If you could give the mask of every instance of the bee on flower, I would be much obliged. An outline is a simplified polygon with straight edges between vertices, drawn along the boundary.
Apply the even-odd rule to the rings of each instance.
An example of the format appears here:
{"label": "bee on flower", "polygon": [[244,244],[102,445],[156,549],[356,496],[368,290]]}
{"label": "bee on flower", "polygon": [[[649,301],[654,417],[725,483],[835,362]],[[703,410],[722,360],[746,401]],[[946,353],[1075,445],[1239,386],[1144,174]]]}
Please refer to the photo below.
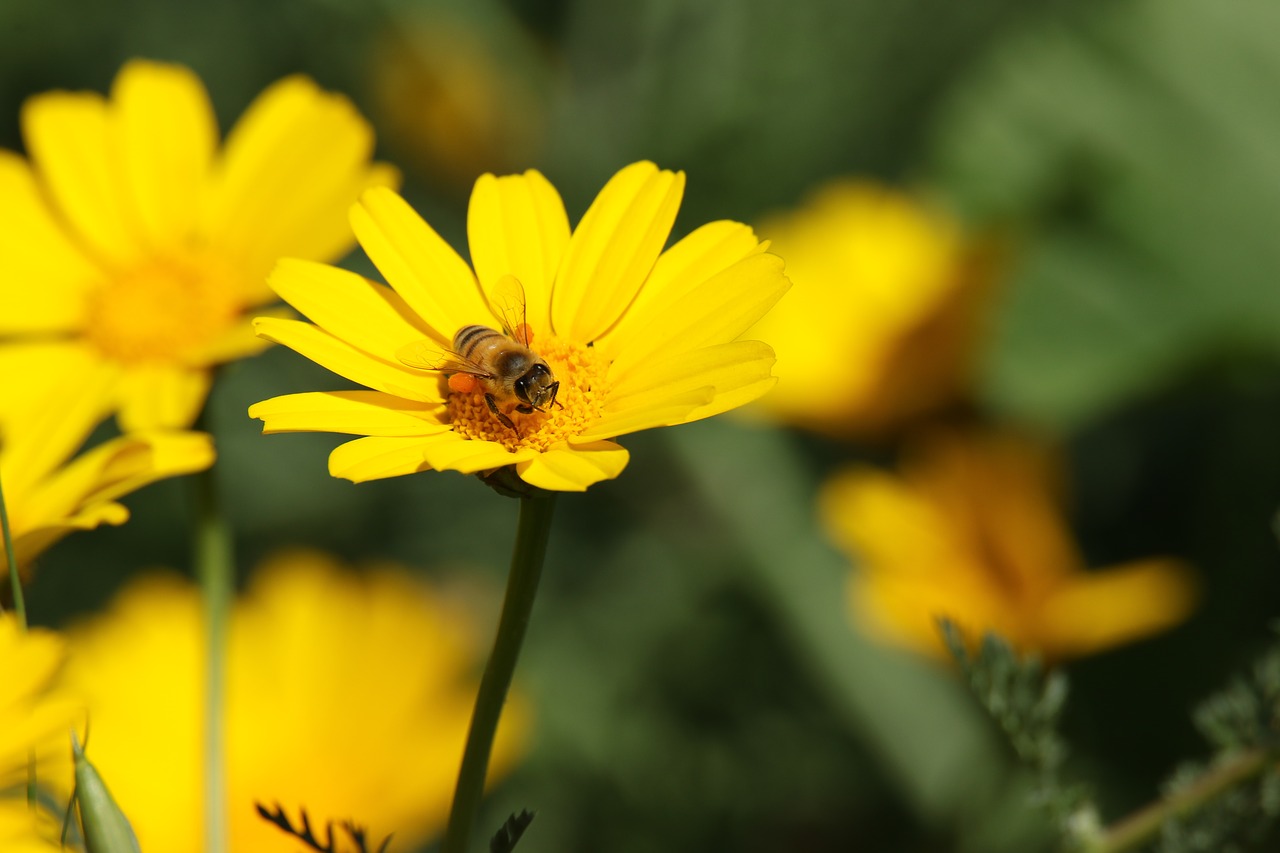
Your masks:
{"label": "bee on flower", "polygon": [[740,338],[790,287],[780,258],[768,252],[748,226],[726,220],[703,225],[664,251],[684,188],[684,176],[643,161],[624,168],[607,183],[574,230],[555,187],[537,171],[502,177],[483,175],[475,185],[467,216],[473,270],[394,191],[377,188],[365,192],[350,214],[357,239],[390,286],[321,263],[282,260],[268,281],[279,295],[313,322],[260,317],[257,331],[370,390],[301,393],[270,399],[249,408],[267,432],[328,431],[364,436],[339,446],[330,457],[330,473],[358,482],[433,469],[478,473],[510,468],[526,485],[554,491],[579,491],[622,472],[629,454],[615,439],[630,432],[699,420],[751,402],[773,387],[773,351],[767,343]]}

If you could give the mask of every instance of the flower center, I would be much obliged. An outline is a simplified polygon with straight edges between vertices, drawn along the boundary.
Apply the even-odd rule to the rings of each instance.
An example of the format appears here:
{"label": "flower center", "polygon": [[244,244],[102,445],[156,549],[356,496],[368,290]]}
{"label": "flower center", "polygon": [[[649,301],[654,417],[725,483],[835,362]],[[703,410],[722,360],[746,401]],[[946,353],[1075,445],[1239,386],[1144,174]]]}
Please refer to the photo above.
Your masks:
{"label": "flower center", "polygon": [[87,337],[105,356],[124,363],[182,361],[217,339],[236,319],[244,306],[240,295],[243,290],[226,264],[214,257],[155,257],[100,284],[89,298]]}
{"label": "flower center", "polygon": [[509,410],[510,401],[496,400],[499,409],[510,416],[515,428],[504,425],[488,406],[483,388],[471,393],[450,392],[448,410],[454,431],[467,438],[494,441],[513,451],[520,448],[532,448],[543,451],[582,432],[600,417],[607,394],[607,365],[594,349],[554,337],[534,338],[531,348],[545,359],[559,385],[555,403],[545,411],[525,414]]}

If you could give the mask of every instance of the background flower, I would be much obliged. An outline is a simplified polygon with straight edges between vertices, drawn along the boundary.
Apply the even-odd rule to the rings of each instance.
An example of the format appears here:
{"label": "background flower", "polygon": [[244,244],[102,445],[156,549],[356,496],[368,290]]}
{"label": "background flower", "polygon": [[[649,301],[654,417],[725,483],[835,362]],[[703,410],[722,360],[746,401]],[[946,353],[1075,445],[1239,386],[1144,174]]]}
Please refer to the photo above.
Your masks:
{"label": "background flower", "polygon": [[1149,559],[1088,572],[1060,517],[1048,457],[1044,451],[1008,438],[945,436],[932,438],[910,458],[898,476],[863,467],[837,476],[823,492],[823,515],[831,535],[859,561],[850,584],[850,598],[858,623],[876,635],[945,658],[949,656],[935,622],[940,616],[953,620],[974,642],[991,630],[1020,648],[1055,659],[1092,653],[1167,629],[1186,618],[1194,602],[1194,586],[1186,568],[1169,559]]}
{"label": "background flower", "polygon": [[761,232],[787,263],[788,274],[798,287],[750,332],[774,343],[779,355],[780,386],[761,400],[757,407],[778,420],[837,435],[877,433],[963,397],[972,383],[978,332],[990,302],[990,271],[979,249],[950,217],[907,194],[873,182],[842,179],[826,183],[800,207],[762,222]]}
{"label": "background flower", "polygon": [[296,75],[272,86],[255,101],[219,152],[214,112],[199,78],[182,66],[132,60],[119,71],[109,99],[92,93],[53,92],[30,98],[22,108],[22,128],[30,162],[11,152],[0,152],[0,332],[27,359],[47,388],[117,414],[124,429],[191,426],[206,399],[212,367],[262,349],[242,315],[272,300],[264,277],[281,254],[331,260],[347,252],[352,239],[344,219],[346,206],[366,187],[396,181],[390,167],[368,164],[374,139],[371,130],[345,98],[321,92],[310,80]]}
{"label": "background flower", "polygon": [[[271,278],[273,289],[318,325],[264,317],[256,322],[257,331],[374,391],[300,394],[268,400],[249,409],[268,432],[324,430],[369,436],[343,445],[330,456],[330,472],[357,482],[432,469],[476,473],[512,465],[523,481],[543,489],[578,491],[622,472],[629,454],[612,439],[639,430],[694,421],[743,405],[770,389],[773,352],[766,343],[737,340],[789,287],[780,259],[765,252],[748,227],[728,221],[709,223],[662,253],[683,193],[684,177],[643,161],[623,169],[604,187],[571,236],[563,202],[541,173],[478,179],[467,218],[474,273],[401,198],[386,190],[371,190],[351,212],[361,244],[395,290],[324,265],[284,261]],[[440,374],[411,367],[401,357],[404,347],[424,341],[442,361],[458,330],[473,323],[502,329],[503,316],[485,301],[511,275],[522,284],[532,349],[546,360],[560,385],[555,405],[505,426],[485,403],[483,392],[450,392]]]}
{"label": "background flower", "polygon": [[[381,566],[358,576],[319,552],[282,553],[262,565],[233,611],[227,657],[227,755],[229,850],[237,851],[295,850],[297,843],[255,813],[254,803],[283,805],[296,824],[302,806],[316,825],[352,819],[369,827],[372,839],[395,833],[394,850],[439,831],[447,814],[473,698],[473,667],[479,654],[467,625],[435,596],[400,570]],[[136,830],[142,849],[179,851],[200,849],[203,656],[202,610],[196,588],[173,576],[151,574],[124,590],[109,612],[69,630],[69,661],[62,684],[85,698],[93,727],[92,758]],[[506,772],[520,751],[528,716],[524,704],[516,700],[495,747],[495,772]]]}

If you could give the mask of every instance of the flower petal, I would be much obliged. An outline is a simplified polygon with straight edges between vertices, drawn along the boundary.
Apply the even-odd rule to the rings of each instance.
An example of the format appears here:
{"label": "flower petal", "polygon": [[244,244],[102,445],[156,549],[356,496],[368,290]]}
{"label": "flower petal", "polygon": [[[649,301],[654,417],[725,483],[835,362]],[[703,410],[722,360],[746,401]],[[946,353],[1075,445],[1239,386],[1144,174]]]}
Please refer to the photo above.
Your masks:
{"label": "flower petal", "polygon": [[529,460],[517,464],[517,473],[526,483],[541,488],[556,491],[585,491],[590,485],[603,480],[616,478],[627,465],[629,454],[626,449],[610,441],[600,441],[569,448],[548,450]]}
{"label": "flower petal", "polygon": [[637,335],[645,335],[653,317],[661,315],[665,307],[673,305],[714,276],[744,259],[763,252],[768,245],[758,240],[750,227],[741,223],[723,220],[703,225],[679,241],[660,256],[633,303],[615,325],[597,343],[613,355],[613,340],[626,341]]}
{"label": "flower petal", "polygon": [[359,384],[407,399],[423,402],[438,402],[442,400],[438,376],[417,371],[401,365],[388,363],[360,350],[323,330],[306,322],[266,317],[258,317],[253,323],[257,334],[289,348],[333,372]]}
{"label": "flower petal", "polygon": [[86,289],[102,273],[70,238],[51,212],[29,166],[24,159],[10,152],[0,150],[0,196],[5,202],[0,208],[0,319],[0,334],[75,330],[85,326]]}
{"label": "flower petal", "polygon": [[143,242],[154,245],[172,245],[188,237],[194,225],[217,142],[216,120],[205,89],[198,76],[183,66],[133,59],[122,68],[113,83],[111,108],[125,182],[137,211]]}
{"label": "flower petal", "polygon": [[126,368],[121,373],[117,392],[119,409],[117,415],[121,428],[126,431],[170,428],[179,429],[191,426],[199,415],[210,390],[212,379],[209,369],[157,363]]}
{"label": "flower petal", "polygon": [[[208,367],[235,361],[255,355],[268,348],[272,343],[268,340],[257,336],[251,319],[244,318],[234,322],[206,345],[183,355],[183,363],[190,367]],[[283,319],[296,319],[295,313],[287,308],[281,307],[263,310],[258,316],[272,317]]]}
{"label": "flower petal", "polygon": [[647,363],[631,372],[626,382],[614,388],[605,407],[608,412],[622,412],[641,406],[660,405],[664,394],[674,398],[691,390],[707,386],[714,388],[714,398],[688,414],[683,422],[701,419],[745,404],[767,392],[777,382],[771,373],[775,359],[773,351],[767,344],[755,341],[737,341],[708,347],[688,353],[679,353]]}
{"label": "flower petal", "polygon": [[477,180],[471,196],[467,220],[471,259],[483,290],[487,295],[504,275],[513,275],[523,284],[526,299],[526,320],[536,332],[550,331],[549,318],[552,287],[557,269],[570,237],[568,217],[559,194],[547,179],[534,169],[520,175],[497,177],[488,173]]}
{"label": "flower petal", "polygon": [[408,437],[394,437],[372,436],[358,439],[344,443],[333,450],[329,458],[329,472],[331,476],[344,478],[356,483],[408,474],[426,470],[430,467],[423,457],[424,448],[433,438],[420,436]]}
{"label": "flower petal", "polygon": [[632,301],[654,265],[668,237],[681,201],[685,179],[684,172],[661,171],[651,162],[640,162],[622,169],[605,185],[575,230],[563,258],[551,300],[552,325],[558,335],[582,342],[591,342],[605,333]]}
{"label": "flower petal", "polygon": [[752,326],[791,286],[783,272],[783,261],[768,253],[751,255],[708,279],[669,302],[665,299],[654,299],[641,311],[635,313],[633,330],[645,332],[629,334],[626,339],[613,341],[612,347],[616,353],[609,375],[617,383],[625,382],[629,371],[643,367],[646,362],[703,347],[732,341]]}
{"label": "flower petal", "polygon": [[128,202],[121,168],[111,155],[114,150],[107,103],[101,95],[87,92],[75,93],[59,91],[32,96],[23,104],[21,115],[22,130],[28,153],[43,181],[52,204],[86,246],[99,257],[120,261],[135,256],[139,248],[137,238],[139,227],[136,212]]}
{"label": "flower petal", "polygon": [[464,438],[454,433],[450,433],[425,448],[425,457],[431,468],[438,470],[452,470],[467,474],[501,467],[533,458],[537,454],[536,450],[525,448],[512,451],[495,442]]}
{"label": "flower petal", "polygon": [[569,443],[575,446],[642,430],[687,422],[691,413],[715,401],[715,388],[708,385],[671,395],[660,390],[655,390],[636,395],[631,401],[634,405],[616,412],[605,412],[600,419],[577,435],[570,438]]}
{"label": "flower petal", "polygon": [[371,172],[368,161],[373,145],[373,131],[346,97],[323,91],[307,78],[297,74],[273,84],[254,101],[230,133],[209,190],[209,201],[200,229],[210,242],[225,248],[249,266],[265,274],[275,260],[282,255],[320,251],[327,261],[350,245],[343,220],[348,206],[371,181],[394,180],[394,174],[383,168]]}
{"label": "flower petal", "polygon": [[276,397],[253,405],[249,409],[249,417],[264,420],[263,434],[304,431],[318,431],[373,436],[421,436],[449,430],[449,426],[441,421],[446,411],[442,404],[415,402],[375,391],[337,391],[300,393]]}
{"label": "flower petal", "polygon": [[492,318],[471,270],[452,248],[396,193],[388,189],[376,188],[365,193],[351,211],[351,223],[362,247],[392,287],[398,292],[430,328],[437,332],[440,344],[450,346],[455,332],[464,325],[475,323],[491,324]]}
{"label": "flower petal", "polygon": [[1166,559],[1149,559],[1099,571],[1076,573],[1048,599],[1039,616],[1047,653],[1066,655],[1083,655],[1157,633],[1183,621],[1193,608],[1196,598],[1195,579],[1185,565]]}

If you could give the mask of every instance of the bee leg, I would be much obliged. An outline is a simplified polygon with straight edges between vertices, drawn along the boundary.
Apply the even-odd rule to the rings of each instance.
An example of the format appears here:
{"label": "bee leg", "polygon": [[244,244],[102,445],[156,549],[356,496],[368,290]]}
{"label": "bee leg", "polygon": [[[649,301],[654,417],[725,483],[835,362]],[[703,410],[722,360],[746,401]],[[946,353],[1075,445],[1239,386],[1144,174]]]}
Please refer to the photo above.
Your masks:
{"label": "bee leg", "polygon": [[497,407],[496,400],[492,394],[485,394],[485,401],[491,411],[503,425],[515,431],[519,438],[519,431],[512,420]]}

